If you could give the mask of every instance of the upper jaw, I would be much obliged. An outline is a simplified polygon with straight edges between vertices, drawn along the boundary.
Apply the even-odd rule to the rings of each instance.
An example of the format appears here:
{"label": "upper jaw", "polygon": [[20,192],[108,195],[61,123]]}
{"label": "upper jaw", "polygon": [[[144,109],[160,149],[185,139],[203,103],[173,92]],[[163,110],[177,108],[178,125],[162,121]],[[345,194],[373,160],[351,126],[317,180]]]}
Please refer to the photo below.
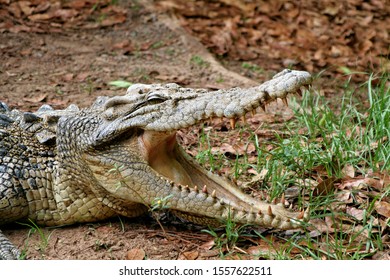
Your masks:
{"label": "upper jaw", "polygon": [[235,88],[210,92],[203,89],[196,89],[182,88],[176,84],[158,85],[142,85],[138,84],[131,86],[125,96],[111,98],[105,101],[101,115],[102,124],[96,130],[91,145],[99,145],[109,141],[131,129],[138,128],[148,131],[163,132],[173,132],[179,129],[185,128],[214,117],[225,117],[231,119],[233,125],[236,119],[243,116],[259,107],[265,108],[267,104],[279,98],[285,101],[288,94],[299,92],[301,88],[310,84],[312,79],[310,73],[302,71],[284,70],[276,75],[270,80],[258,86],[245,89]]}

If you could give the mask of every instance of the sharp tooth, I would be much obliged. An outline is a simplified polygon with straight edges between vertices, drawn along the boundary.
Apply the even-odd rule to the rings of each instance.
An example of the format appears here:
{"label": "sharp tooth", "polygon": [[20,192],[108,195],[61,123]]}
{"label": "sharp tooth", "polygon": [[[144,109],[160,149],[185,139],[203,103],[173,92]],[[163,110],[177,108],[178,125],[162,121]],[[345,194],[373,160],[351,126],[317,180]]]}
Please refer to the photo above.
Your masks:
{"label": "sharp tooth", "polygon": [[303,219],[305,212],[303,211],[301,211],[297,217],[297,219]]}
{"label": "sharp tooth", "polygon": [[273,214],[271,206],[269,206],[268,209],[268,214],[269,216],[273,216]]}
{"label": "sharp tooth", "polygon": [[246,123],[246,118],[245,113],[242,117],[242,120],[245,125]]}
{"label": "sharp tooth", "polygon": [[234,129],[236,124],[236,120],[237,119],[234,118],[230,119],[230,124],[232,129]]}
{"label": "sharp tooth", "polygon": [[202,191],[203,193],[207,193],[207,187],[208,186],[204,185]]}
{"label": "sharp tooth", "polygon": [[286,97],[282,98],[282,100],[284,104],[284,105],[288,107],[288,102]]}
{"label": "sharp tooth", "polygon": [[254,117],[256,113],[256,109],[252,109],[251,113],[252,117]]}
{"label": "sharp tooth", "polygon": [[300,88],[297,92],[297,94],[301,97],[302,97],[304,92],[305,92],[306,88],[306,87],[303,86],[301,87]]}
{"label": "sharp tooth", "polygon": [[213,190],[212,194],[210,195],[214,198],[216,198],[216,190]]}
{"label": "sharp tooth", "polygon": [[304,220],[308,220],[310,212],[309,206],[305,211],[304,214]]}
{"label": "sharp tooth", "polygon": [[265,113],[266,111],[266,105],[264,104],[260,104],[260,106]]}

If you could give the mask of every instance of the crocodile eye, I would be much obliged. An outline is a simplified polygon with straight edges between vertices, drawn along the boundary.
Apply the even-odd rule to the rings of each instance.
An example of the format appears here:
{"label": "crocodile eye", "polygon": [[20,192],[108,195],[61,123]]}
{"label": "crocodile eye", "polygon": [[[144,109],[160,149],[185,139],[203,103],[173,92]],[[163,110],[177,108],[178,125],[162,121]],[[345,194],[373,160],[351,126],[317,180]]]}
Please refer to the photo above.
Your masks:
{"label": "crocodile eye", "polygon": [[163,102],[167,100],[167,97],[163,96],[159,94],[156,93],[151,95],[147,97],[147,103],[151,105],[154,104],[158,104]]}

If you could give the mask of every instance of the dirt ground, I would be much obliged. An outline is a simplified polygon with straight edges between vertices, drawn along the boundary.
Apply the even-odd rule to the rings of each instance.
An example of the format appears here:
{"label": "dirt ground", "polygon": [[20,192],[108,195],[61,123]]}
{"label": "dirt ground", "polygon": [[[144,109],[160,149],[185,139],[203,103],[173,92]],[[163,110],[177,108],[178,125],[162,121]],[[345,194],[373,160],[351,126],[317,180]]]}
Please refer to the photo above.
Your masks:
{"label": "dirt ground", "polygon": [[[70,6],[61,6],[55,1],[20,1],[0,0],[0,49],[0,99],[11,107],[29,111],[37,109],[43,104],[49,104],[56,108],[62,108],[74,103],[82,107],[90,105],[97,96],[106,95],[110,96],[123,94],[125,90],[110,86],[109,82],[119,80],[144,83],[175,82],[183,86],[214,89],[238,86],[247,86],[268,78],[278,71],[292,64],[298,68],[316,71],[325,64],[317,63],[304,66],[311,54],[301,61],[284,59],[274,60],[271,52],[267,61],[266,52],[254,57],[253,45],[245,55],[241,44],[235,47],[241,51],[227,54],[210,43],[208,47],[223,59],[219,63],[214,57],[194,36],[204,43],[208,35],[198,34],[200,29],[188,32],[191,16],[179,12],[184,10],[172,1],[123,1],[111,6],[104,0],[100,6],[96,6],[97,1],[70,1]],[[218,258],[218,251],[210,249],[213,243],[211,236],[200,231],[201,227],[180,223],[173,218],[165,215],[161,219],[165,233],[153,218],[145,217],[133,220],[118,218],[100,223],[41,229],[32,233],[29,227],[17,225],[2,227],[3,232],[31,259],[207,259]],[[241,57],[253,60],[251,67],[242,67]],[[260,35],[271,39],[279,34],[268,34],[260,28]],[[262,64],[271,68],[259,71],[253,65]],[[337,56],[342,56],[344,51],[336,48]],[[178,14],[172,18],[172,6]],[[378,32],[377,36],[385,36],[385,43],[389,38]],[[317,53],[318,61],[324,53]],[[284,49],[277,54],[282,57]],[[327,13],[336,13],[330,9]]]}

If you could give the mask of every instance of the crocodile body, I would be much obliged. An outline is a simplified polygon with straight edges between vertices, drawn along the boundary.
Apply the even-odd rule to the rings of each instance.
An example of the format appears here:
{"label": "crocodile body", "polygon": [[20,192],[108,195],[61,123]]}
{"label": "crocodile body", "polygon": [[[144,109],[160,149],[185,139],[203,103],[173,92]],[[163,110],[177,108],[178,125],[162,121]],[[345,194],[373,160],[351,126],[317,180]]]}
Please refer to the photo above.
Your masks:
{"label": "crocodile body", "polygon": [[[154,204],[164,200],[164,206],[175,214],[193,222],[203,224],[214,224],[229,217],[239,223],[286,229],[299,227],[301,221],[307,219],[308,212],[294,212],[284,208],[283,203],[271,204],[253,198],[243,193],[232,183],[203,169],[176,143],[176,131],[215,117],[231,118],[233,127],[236,119],[278,98],[285,100],[287,94],[294,93],[311,82],[311,76],[308,72],[284,70],[272,79],[256,87],[245,89],[236,88],[209,92],[205,90],[182,88],[175,84],[159,85],[147,85],[137,84],[130,87],[124,96],[98,98],[91,107],[79,110],[74,104],[63,110],[54,110],[45,104],[36,113],[25,113],[9,109],[4,103],[0,103],[0,224],[30,219],[40,226],[50,226],[97,221],[117,215],[132,217],[142,215]],[[0,231],[0,259],[13,259],[19,256],[18,251]]]}

